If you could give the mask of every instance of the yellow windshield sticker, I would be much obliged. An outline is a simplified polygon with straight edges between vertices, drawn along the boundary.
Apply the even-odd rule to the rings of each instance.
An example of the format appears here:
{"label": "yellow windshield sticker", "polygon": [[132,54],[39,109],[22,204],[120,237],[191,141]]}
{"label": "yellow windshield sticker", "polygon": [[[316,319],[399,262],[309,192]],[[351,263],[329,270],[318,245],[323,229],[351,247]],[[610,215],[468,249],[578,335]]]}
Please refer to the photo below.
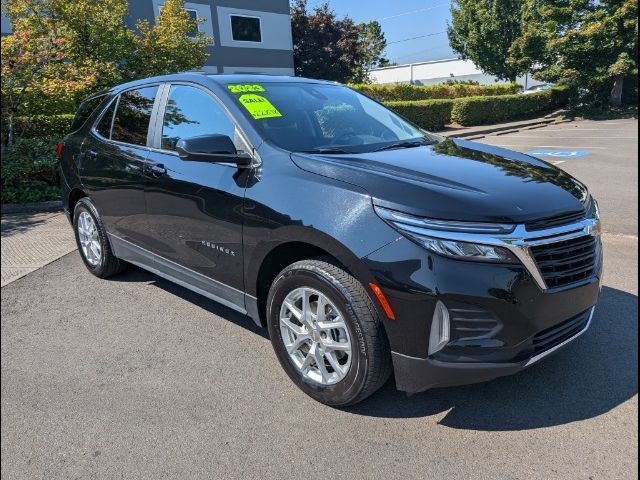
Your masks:
{"label": "yellow windshield sticker", "polygon": [[255,94],[244,94],[239,97],[239,101],[247,110],[254,119],[260,119],[280,117],[283,116],[272,103],[265,97]]}
{"label": "yellow windshield sticker", "polygon": [[234,84],[232,85],[228,85],[228,89],[233,93],[261,92],[265,92],[265,88],[263,86],[256,84]]}

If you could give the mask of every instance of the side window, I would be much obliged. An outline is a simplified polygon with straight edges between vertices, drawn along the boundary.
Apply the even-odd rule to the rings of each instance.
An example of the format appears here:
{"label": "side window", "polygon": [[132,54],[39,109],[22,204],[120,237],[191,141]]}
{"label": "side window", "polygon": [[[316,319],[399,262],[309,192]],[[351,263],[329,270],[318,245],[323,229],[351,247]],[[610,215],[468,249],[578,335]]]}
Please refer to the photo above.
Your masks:
{"label": "side window", "polygon": [[111,134],[111,129],[114,111],[117,103],[117,98],[115,98],[110,104],[103,115],[96,127],[96,131],[103,137],[109,139]]}
{"label": "side window", "polygon": [[79,107],[75,115],[70,128],[70,132],[73,132],[79,129],[86,121],[93,112],[104,99],[105,95],[104,94],[98,96],[92,97],[83,101]]}
{"label": "side window", "polygon": [[147,145],[147,135],[153,106],[158,87],[152,86],[129,91],[121,94],[118,104],[113,123],[111,139],[135,145]]}
{"label": "side window", "polygon": [[206,92],[194,87],[179,85],[173,85],[170,90],[164,115],[162,131],[161,148],[167,150],[175,150],[175,145],[179,139],[211,134],[225,134],[235,141],[235,126],[220,105]]}

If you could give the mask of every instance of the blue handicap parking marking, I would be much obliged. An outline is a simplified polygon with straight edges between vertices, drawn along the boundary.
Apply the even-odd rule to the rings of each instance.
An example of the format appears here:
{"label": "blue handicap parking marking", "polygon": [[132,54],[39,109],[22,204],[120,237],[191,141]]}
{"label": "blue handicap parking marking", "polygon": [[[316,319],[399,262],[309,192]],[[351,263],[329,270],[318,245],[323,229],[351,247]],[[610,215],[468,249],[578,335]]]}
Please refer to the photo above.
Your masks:
{"label": "blue handicap parking marking", "polygon": [[545,150],[541,149],[539,150],[532,150],[525,153],[533,156],[545,156],[559,158],[576,158],[586,156],[591,152],[588,150]]}

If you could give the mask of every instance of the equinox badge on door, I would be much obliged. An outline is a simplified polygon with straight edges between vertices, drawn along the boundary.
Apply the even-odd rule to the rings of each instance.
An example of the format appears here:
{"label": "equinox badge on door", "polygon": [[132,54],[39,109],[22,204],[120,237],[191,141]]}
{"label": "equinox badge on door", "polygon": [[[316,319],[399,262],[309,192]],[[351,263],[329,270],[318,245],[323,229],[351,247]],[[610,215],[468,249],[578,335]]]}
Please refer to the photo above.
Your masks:
{"label": "equinox badge on door", "polygon": [[235,251],[232,250],[228,248],[220,246],[214,243],[208,241],[202,240],[200,244],[209,248],[213,249],[225,254],[235,257],[236,255]]}

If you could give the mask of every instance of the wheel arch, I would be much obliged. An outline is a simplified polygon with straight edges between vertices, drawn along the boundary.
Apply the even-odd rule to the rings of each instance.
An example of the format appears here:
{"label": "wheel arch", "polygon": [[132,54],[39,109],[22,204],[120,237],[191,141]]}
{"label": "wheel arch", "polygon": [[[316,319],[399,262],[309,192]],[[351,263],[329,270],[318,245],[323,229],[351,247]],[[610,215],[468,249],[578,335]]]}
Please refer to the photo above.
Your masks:
{"label": "wheel arch", "polygon": [[266,243],[257,247],[252,259],[247,263],[248,267],[245,273],[245,280],[248,293],[256,298],[257,310],[257,320],[262,326],[266,326],[266,301],[270,286],[277,275],[287,266],[298,261],[322,256],[346,271],[362,283],[367,291],[366,285],[374,279],[357,256],[338,241],[318,231],[310,232],[308,228],[301,229],[295,228],[296,232],[288,232],[285,238],[296,238],[292,240]]}
{"label": "wheel arch", "polygon": [[72,224],[73,222],[73,214],[75,207],[80,199],[88,196],[82,189],[78,188],[73,188],[70,192],[67,198],[67,203],[69,214],[69,218]]}

